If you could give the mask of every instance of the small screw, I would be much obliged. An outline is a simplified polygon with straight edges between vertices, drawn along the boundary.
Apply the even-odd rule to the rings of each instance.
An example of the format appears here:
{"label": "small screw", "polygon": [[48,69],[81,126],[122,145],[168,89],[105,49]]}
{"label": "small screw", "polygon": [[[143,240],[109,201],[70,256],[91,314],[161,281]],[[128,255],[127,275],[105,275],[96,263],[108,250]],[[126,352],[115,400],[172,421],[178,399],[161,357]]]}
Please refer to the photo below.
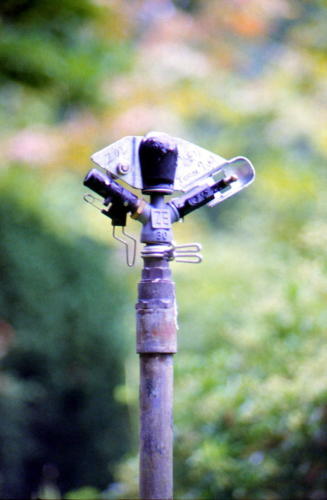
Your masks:
{"label": "small screw", "polygon": [[129,165],[119,164],[117,166],[117,173],[122,175],[126,174],[129,170]]}

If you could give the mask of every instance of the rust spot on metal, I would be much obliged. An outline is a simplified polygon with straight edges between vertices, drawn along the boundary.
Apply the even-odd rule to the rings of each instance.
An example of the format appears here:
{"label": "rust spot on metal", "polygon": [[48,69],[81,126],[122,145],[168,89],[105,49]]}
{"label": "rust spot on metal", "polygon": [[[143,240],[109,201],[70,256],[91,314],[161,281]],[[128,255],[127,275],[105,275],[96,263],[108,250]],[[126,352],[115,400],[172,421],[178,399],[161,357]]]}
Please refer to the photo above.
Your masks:
{"label": "rust spot on metal", "polygon": [[147,266],[143,271],[142,280],[139,284],[138,290],[139,292],[138,302],[136,305],[137,327],[137,353],[175,353],[177,350],[177,343],[176,332],[177,328],[175,296],[175,289],[174,284],[170,279],[171,273],[166,263],[158,266]]}
{"label": "rust spot on metal", "polygon": [[177,349],[176,322],[176,309],[175,307],[167,309],[137,309],[137,352],[142,353],[175,353]]}

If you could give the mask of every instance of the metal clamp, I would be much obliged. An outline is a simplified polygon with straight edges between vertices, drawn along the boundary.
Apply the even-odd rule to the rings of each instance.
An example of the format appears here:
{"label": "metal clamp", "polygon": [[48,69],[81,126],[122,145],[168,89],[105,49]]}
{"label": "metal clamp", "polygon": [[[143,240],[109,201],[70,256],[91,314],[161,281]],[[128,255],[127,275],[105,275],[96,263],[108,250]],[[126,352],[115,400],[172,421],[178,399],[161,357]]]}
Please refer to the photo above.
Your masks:
{"label": "metal clamp", "polygon": [[102,212],[103,210],[103,200],[99,199],[101,198],[96,197],[91,194],[85,194],[83,197],[84,201],[96,208],[98,211]]}
{"label": "metal clamp", "polygon": [[[134,237],[126,232],[124,226],[121,226],[122,228],[121,232],[123,237],[117,235],[116,229],[117,225],[113,225],[113,230],[112,234],[114,239],[124,245],[125,249],[126,263],[129,267],[133,267],[136,259],[137,241]],[[85,201],[93,206],[102,213],[104,213],[103,207],[103,203],[100,198],[95,197],[91,194],[87,194],[83,197]]]}
{"label": "metal clamp", "polygon": [[201,263],[203,259],[202,255],[197,252],[200,252],[202,248],[199,243],[194,243],[179,245],[175,245],[173,242],[168,253],[168,260],[175,260],[175,262],[196,264]]}
{"label": "metal clamp", "polygon": [[193,243],[181,245],[176,245],[174,243],[167,245],[146,245],[141,254],[142,258],[165,258],[169,261],[173,261],[181,263],[189,263],[196,264],[201,263],[203,259],[201,253],[197,253],[201,251],[201,245],[197,243]]}
{"label": "metal clamp", "polygon": [[137,241],[134,237],[127,233],[126,233],[124,228],[122,225],[122,235],[126,238],[119,237],[116,232],[116,227],[118,226],[113,226],[113,238],[117,241],[123,244],[125,248],[126,263],[128,267],[133,267],[135,263],[136,257]]}

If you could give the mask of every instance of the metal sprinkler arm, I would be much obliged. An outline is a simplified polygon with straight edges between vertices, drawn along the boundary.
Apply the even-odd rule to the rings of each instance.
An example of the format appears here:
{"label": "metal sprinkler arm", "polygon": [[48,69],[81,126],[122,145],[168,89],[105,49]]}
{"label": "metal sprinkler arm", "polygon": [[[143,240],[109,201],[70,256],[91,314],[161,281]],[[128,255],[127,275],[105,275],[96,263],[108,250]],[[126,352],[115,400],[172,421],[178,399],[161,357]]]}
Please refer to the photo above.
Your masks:
{"label": "metal sprinkler arm", "polygon": [[237,176],[230,176],[230,177],[222,179],[211,185],[200,186],[193,189],[186,194],[172,200],[168,204],[173,210],[176,217],[176,211],[178,215],[178,220],[188,214],[214,200],[217,192],[224,192],[230,189],[232,183],[237,181]]}
{"label": "metal sprinkler arm", "polygon": [[[112,219],[113,231],[113,237],[125,246],[126,252],[126,261],[129,267],[134,264],[136,256],[136,240],[124,230],[126,223],[126,216],[129,212],[132,218],[142,223],[141,242],[147,244],[141,255],[145,256],[160,255],[169,261],[173,260],[183,263],[202,263],[201,245],[197,243],[191,243],[177,246],[173,241],[171,225],[190,213],[215,199],[216,193],[225,192],[229,189],[231,184],[237,180],[236,176],[231,176],[227,179],[223,178],[211,185],[206,184],[192,189],[187,193],[164,204],[163,195],[159,193],[151,196],[151,204],[139,198],[116,182],[95,169],[92,169],[85,178],[84,185],[92,189],[104,198],[103,205],[108,208],[98,208],[103,214]],[[122,237],[117,236],[116,226],[122,226]],[[93,201],[92,195],[86,195],[86,201]]]}
{"label": "metal sprinkler arm", "polygon": [[[130,213],[131,218],[142,223],[141,242],[146,244],[143,254],[148,256],[161,254],[166,260],[187,263],[200,263],[203,259],[199,253],[201,246],[197,243],[177,245],[173,242],[172,224],[204,203],[196,205],[193,191],[168,203],[164,203],[163,195],[159,193],[151,196],[151,203],[139,198],[128,190],[96,169],[92,169],[87,175],[84,181],[85,185],[104,198],[100,207],[92,195],[86,194],[84,200],[93,205],[103,214],[112,220],[113,232],[113,237],[124,245],[126,250],[126,261],[129,266],[133,266],[136,255],[136,240],[124,230],[127,214]],[[117,236],[116,226],[122,226],[122,237]],[[210,189],[210,199],[206,198],[205,203],[213,198],[212,191]]]}

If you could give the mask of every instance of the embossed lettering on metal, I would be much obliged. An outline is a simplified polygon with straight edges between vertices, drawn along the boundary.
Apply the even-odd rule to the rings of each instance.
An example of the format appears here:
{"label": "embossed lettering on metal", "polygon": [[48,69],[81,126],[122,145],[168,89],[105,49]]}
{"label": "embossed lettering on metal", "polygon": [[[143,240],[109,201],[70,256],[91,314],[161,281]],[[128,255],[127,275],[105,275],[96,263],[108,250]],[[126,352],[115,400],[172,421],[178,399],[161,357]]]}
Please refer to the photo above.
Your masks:
{"label": "embossed lettering on metal", "polygon": [[[143,138],[142,136],[127,136],[117,141],[92,155],[91,158],[95,163],[109,172],[113,177],[121,179],[129,185],[136,188],[141,189],[143,188],[138,152],[140,143]],[[118,165],[130,166],[126,173],[122,174],[117,169]]]}
{"label": "embossed lettering on metal", "polygon": [[169,209],[152,209],[151,212],[151,223],[153,228],[156,229],[169,229],[171,226],[170,212]]}
{"label": "embossed lettering on metal", "polygon": [[[238,158],[228,161],[222,157],[196,145],[179,138],[173,138],[176,142],[178,150],[178,155],[176,173],[174,184],[174,190],[186,192],[205,181],[211,183],[215,182],[217,176],[223,169],[228,176],[233,172],[238,177],[238,181],[234,183],[231,189],[223,195],[219,192],[215,199],[210,204],[211,206],[231,196],[253,181],[254,177],[254,170],[250,161],[245,158]],[[133,187],[139,189],[143,188],[139,157],[139,146],[144,136],[128,136],[121,139],[92,155],[92,160],[101,167],[108,171],[114,178],[118,178]],[[120,173],[118,165],[130,166],[127,173]],[[152,132],[148,135],[155,135],[157,132]]]}

